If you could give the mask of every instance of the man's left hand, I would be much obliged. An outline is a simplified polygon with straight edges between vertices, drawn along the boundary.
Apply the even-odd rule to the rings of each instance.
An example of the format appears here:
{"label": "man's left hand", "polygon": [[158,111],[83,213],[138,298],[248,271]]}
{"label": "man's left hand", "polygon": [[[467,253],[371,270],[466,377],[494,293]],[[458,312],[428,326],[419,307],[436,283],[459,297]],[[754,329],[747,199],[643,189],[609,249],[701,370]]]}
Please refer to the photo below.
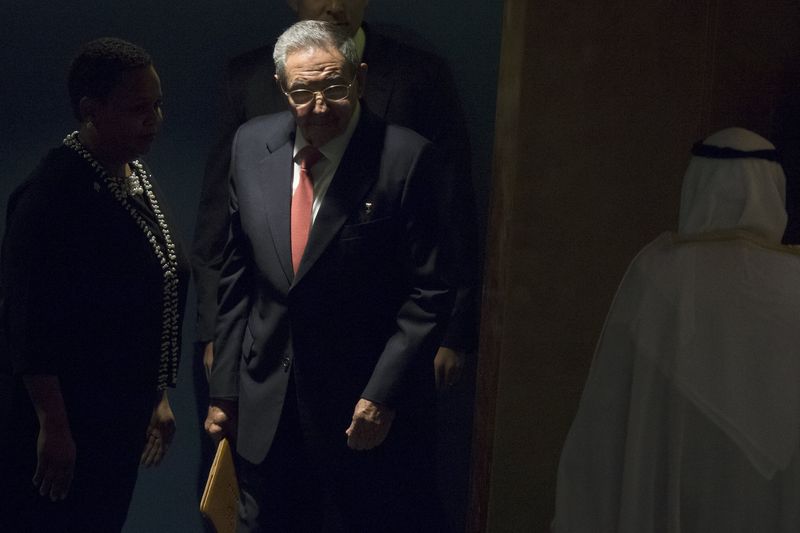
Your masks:
{"label": "man's left hand", "polygon": [[139,463],[145,467],[156,466],[160,463],[167,452],[174,436],[176,426],[175,422],[175,418],[169,403],[166,390],[163,390],[158,401],[152,412],[150,422],[147,429],[145,446]]}
{"label": "man's left hand", "polygon": [[437,390],[442,391],[453,386],[460,380],[463,370],[465,357],[464,353],[453,349],[442,346],[439,349],[434,359],[434,366],[435,378]]}
{"label": "man's left hand", "polygon": [[356,403],[351,423],[346,431],[348,447],[355,450],[368,450],[376,447],[384,441],[388,434],[396,413],[394,409],[362,398]]}

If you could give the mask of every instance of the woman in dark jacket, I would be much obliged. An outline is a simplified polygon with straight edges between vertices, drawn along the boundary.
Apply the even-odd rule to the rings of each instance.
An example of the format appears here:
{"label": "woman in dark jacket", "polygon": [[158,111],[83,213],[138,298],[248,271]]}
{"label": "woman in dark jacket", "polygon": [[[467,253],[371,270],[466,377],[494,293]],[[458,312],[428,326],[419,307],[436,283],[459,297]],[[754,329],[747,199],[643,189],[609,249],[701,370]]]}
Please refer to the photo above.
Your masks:
{"label": "woman in dark jacket", "polygon": [[71,65],[68,82],[72,109],[81,126],[47,154],[36,169],[10,196],[2,255],[3,328],[7,339],[4,365],[13,371],[12,420],[4,421],[10,437],[0,469],[3,504],[13,511],[0,513],[0,530],[25,532],[120,531],[125,520],[140,464],[158,465],[169,445],[176,427],[165,389],[175,385],[179,356],[181,322],[186,289],[186,265],[163,205],[164,199],[151,174],[139,157],[147,152],[162,122],[160,81],[148,54],[136,45],[117,39],[101,39],[85,44]]}

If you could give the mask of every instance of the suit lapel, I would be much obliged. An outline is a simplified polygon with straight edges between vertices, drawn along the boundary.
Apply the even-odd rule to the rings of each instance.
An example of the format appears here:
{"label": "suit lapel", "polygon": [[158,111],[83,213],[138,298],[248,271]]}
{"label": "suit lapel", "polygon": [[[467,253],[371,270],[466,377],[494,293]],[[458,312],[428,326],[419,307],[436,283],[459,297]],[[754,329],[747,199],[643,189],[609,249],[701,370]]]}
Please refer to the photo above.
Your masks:
{"label": "suit lapel", "polygon": [[373,186],[378,177],[380,169],[380,161],[383,145],[385,124],[362,105],[361,117],[329,187],[311,230],[307,246],[294,282],[295,285],[313,266],[351,215],[359,207],[359,203]]}
{"label": "suit lapel", "polygon": [[260,161],[260,184],[269,228],[281,267],[290,285],[294,276],[291,260],[290,225],[293,167],[292,159],[293,151],[294,119],[287,111],[286,116],[286,124],[270,129],[275,132],[267,138],[265,158]]}

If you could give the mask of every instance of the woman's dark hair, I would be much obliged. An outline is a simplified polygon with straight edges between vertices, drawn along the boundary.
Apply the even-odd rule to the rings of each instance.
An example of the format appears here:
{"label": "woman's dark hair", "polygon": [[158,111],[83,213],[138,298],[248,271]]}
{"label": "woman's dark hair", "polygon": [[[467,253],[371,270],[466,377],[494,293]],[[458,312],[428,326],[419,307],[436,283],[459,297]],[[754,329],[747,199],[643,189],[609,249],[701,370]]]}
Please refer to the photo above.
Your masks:
{"label": "woman's dark hair", "polygon": [[107,97],[119,82],[121,74],[127,71],[152,65],[152,58],[143,48],[124,40],[116,38],[99,38],[83,45],[70,65],[68,76],[68,89],[73,113],[78,120],[82,120],[79,107],[80,100],[84,97],[88,97],[102,99]]}

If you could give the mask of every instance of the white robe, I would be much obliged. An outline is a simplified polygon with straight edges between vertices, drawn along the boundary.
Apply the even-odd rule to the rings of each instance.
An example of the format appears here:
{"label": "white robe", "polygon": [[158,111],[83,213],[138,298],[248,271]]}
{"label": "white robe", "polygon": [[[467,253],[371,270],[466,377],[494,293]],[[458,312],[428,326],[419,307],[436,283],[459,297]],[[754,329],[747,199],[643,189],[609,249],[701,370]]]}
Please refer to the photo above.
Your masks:
{"label": "white robe", "polygon": [[554,533],[744,532],[800,532],[800,286],[800,255],[778,244],[786,220],[783,205],[783,173],[776,163],[750,160],[712,161],[694,158],[684,181],[680,235],[664,233],[639,253],[624,276],[606,320],[575,421],[568,435],[559,464]]}

